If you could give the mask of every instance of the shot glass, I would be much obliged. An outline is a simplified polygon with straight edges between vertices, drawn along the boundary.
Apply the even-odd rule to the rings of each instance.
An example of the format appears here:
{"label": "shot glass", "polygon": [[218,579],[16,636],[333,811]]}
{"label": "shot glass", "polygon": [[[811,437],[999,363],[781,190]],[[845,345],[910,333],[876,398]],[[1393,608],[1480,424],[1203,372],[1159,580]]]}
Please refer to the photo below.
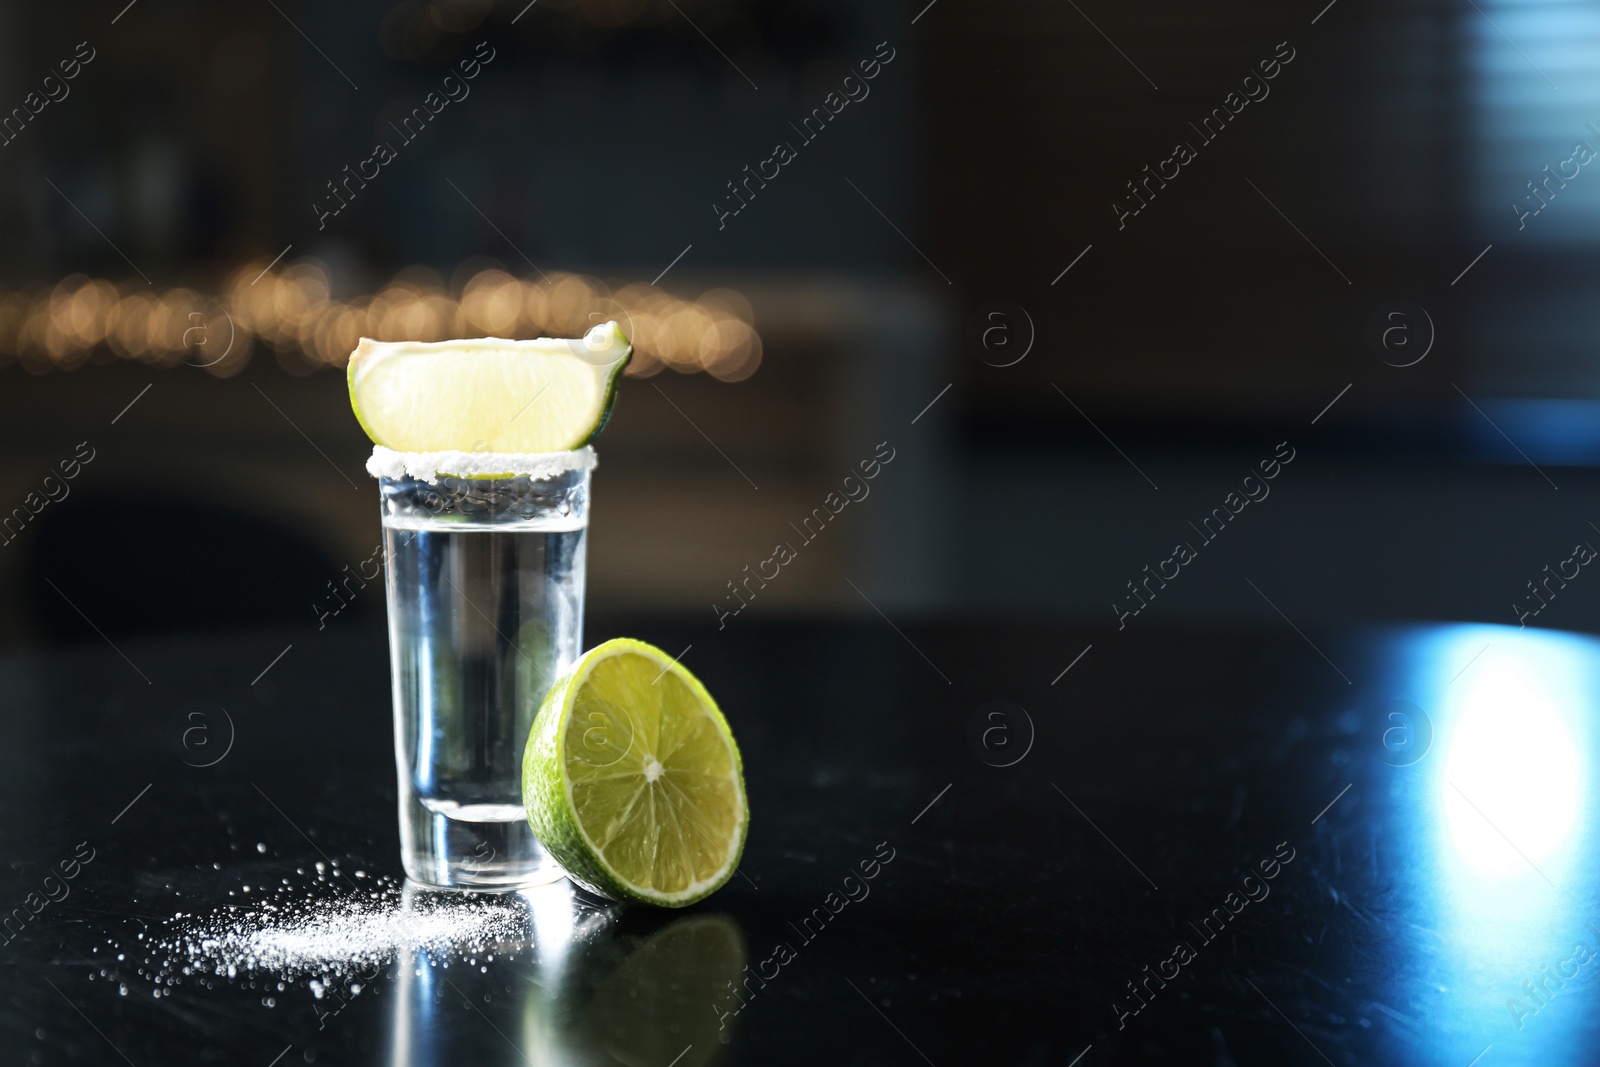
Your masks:
{"label": "shot glass", "polygon": [[542,456],[495,456],[487,454],[402,454],[379,448],[367,466],[379,478],[384,542],[402,861],[408,877],[431,887],[510,889],[555,881],[564,873],[533,837],[520,799],[523,748],[538,707],[552,683],[579,655],[582,630],[590,473],[596,461],[591,448]]}

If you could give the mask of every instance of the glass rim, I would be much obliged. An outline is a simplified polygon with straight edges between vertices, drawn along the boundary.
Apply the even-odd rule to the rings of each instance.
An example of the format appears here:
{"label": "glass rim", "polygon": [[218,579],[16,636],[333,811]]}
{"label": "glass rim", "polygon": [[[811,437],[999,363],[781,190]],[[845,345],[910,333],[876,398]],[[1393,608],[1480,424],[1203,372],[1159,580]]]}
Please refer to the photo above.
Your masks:
{"label": "glass rim", "polygon": [[407,478],[428,482],[449,478],[526,478],[532,480],[546,480],[570,473],[587,473],[597,467],[598,461],[593,448],[587,445],[574,450],[548,453],[510,453],[458,451],[402,452],[376,445],[366,464],[367,472],[375,478],[395,480]]}

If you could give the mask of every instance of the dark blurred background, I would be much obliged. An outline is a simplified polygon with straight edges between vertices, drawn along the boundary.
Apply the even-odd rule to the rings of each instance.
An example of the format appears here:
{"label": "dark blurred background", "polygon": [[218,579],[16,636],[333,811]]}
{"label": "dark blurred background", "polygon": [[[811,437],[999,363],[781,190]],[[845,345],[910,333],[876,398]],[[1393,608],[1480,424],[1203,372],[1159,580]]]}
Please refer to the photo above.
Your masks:
{"label": "dark blurred background", "polygon": [[[738,581],[885,443],[895,458],[735,620],[802,614],[1048,616],[1116,626],[1138,582],[1186,540],[1197,553],[1129,625],[1460,618],[1592,629],[1600,618],[1581,580],[1536,602],[1530,587],[1600,533],[1595,281],[1600,149],[1600,7],[1544,0],[1156,3],[756,3],[751,0],[423,0],[336,4],[117,1],[0,7],[0,641],[10,645],[299,620],[316,629],[382,613],[377,587],[335,613],[329,589],[378,545],[377,499],[342,373],[355,338],[567,334],[603,317],[625,318],[640,352],[600,446],[589,567],[591,618],[669,615],[712,621]],[[1201,524],[1274,454],[1294,457],[1213,541]]]}

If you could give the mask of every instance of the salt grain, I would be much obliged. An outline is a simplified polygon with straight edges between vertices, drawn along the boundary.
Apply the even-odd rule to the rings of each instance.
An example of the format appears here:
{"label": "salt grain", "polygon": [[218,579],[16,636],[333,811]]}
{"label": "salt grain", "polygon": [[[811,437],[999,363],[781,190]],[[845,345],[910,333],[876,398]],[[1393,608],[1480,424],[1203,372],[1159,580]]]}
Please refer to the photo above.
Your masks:
{"label": "salt grain", "polygon": [[488,950],[511,955],[533,944],[533,929],[525,901],[516,895],[488,896],[441,893],[406,894],[399,882],[386,876],[365,876],[374,890],[360,894],[340,893],[339,872],[324,878],[325,865],[317,863],[319,875],[310,887],[272,887],[258,903],[226,905],[206,915],[179,912],[143,941],[144,958],[139,970],[157,984],[180,985],[186,977],[210,986],[214,976],[251,980],[255,976],[284,980],[308,979],[312,996],[320,1000],[336,983],[355,995],[381,969],[407,952],[425,952],[438,963],[484,956]]}
{"label": "salt grain", "polygon": [[531,454],[448,451],[407,453],[376,446],[366,465],[368,472],[375,477],[396,480],[406,477],[432,482],[441,477],[469,477],[493,474],[518,476],[536,480],[548,480],[567,472],[593,470],[598,463],[593,448],[586,446],[570,451]]}

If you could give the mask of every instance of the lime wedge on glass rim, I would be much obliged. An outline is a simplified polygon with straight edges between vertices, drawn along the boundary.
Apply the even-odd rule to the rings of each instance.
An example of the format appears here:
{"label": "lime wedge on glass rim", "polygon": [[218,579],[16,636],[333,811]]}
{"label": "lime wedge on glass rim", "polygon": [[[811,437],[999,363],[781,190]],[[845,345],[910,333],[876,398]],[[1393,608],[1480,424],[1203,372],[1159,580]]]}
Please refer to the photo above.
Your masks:
{"label": "lime wedge on glass rim", "polygon": [[741,757],[726,720],[705,688],[689,671],[656,646],[620,637],[586,652],[551,688],[537,714],[524,754],[522,799],[534,834],[576,883],[607,898],[680,908],[705,898],[726,883],[737,867],[749,825]]}
{"label": "lime wedge on glass rim", "polygon": [[621,375],[632,354],[631,344],[614,321],[593,327],[583,338],[515,340],[491,338],[434,342],[383,342],[362,338],[350,359],[347,374],[352,406],[360,424],[374,443],[401,452],[465,451],[527,454],[566,451],[584,446],[602,430],[612,407]]}

